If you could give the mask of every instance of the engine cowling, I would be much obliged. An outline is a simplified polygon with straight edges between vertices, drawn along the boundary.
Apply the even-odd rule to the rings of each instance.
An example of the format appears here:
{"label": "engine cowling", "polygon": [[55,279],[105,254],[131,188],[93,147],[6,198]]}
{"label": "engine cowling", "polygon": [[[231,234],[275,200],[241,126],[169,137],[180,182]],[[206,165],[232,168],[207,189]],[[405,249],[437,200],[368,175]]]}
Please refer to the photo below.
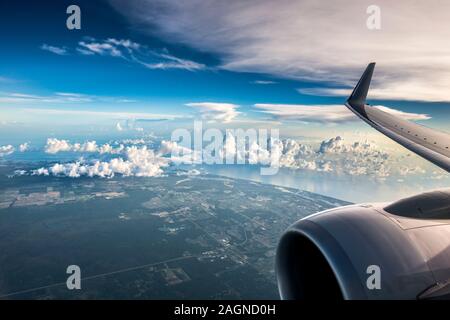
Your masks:
{"label": "engine cowling", "polygon": [[[409,299],[443,297],[450,287],[450,219],[450,191],[444,190],[404,199],[389,205],[381,204],[354,205],[328,210],[300,220],[289,227],[279,242],[276,259],[276,269],[280,294],[282,299]],[[372,288],[366,284],[371,274],[367,271],[370,266],[379,267],[381,288]],[[433,198],[440,197],[440,201],[428,201]]]}

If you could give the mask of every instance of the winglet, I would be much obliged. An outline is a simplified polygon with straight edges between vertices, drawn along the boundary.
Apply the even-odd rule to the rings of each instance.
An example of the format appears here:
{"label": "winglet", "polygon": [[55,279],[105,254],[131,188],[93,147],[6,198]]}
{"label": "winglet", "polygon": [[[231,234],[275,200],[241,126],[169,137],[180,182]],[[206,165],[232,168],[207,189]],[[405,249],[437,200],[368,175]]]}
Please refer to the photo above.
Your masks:
{"label": "winglet", "polygon": [[363,108],[366,102],[366,99],[370,84],[374,69],[375,65],[375,62],[373,62],[368,65],[361,78],[357,84],[349,98],[348,97],[347,102],[353,107],[359,108]]}

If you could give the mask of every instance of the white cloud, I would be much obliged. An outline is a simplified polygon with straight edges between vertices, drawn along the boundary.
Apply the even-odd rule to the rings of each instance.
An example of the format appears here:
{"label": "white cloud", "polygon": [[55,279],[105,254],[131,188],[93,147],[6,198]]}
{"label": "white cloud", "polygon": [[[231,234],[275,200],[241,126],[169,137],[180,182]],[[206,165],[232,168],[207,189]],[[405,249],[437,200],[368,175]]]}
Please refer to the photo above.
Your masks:
{"label": "white cloud", "polygon": [[235,110],[240,106],[233,104],[227,103],[205,102],[198,102],[196,103],[187,103],[186,106],[192,107],[196,109],[204,120],[215,122],[229,123],[241,113]]}
{"label": "white cloud", "polygon": [[56,164],[48,168],[40,168],[32,171],[31,175],[44,175],[65,176],[75,178],[82,176],[109,178],[113,177],[117,174],[125,176],[132,176],[149,177],[160,176],[163,172],[163,168],[169,164],[169,159],[158,156],[151,150],[144,146],[140,148],[134,146],[127,147],[124,153],[125,159],[121,157],[115,158],[108,161],[102,161],[96,160],[91,163],[87,163],[80,161],[70,163]]}
{"label": "white cloud", "polygon": [[128,39],[118,39],[110,38],[106,40],[106,42],[117,46],[121,46],[127,49],[132,50],[137,50],[141,48],[141,45]]}
{"label": "white cloud", "polygon": [[15,148],[11,145],[7,145],[3,146],[0,146],[0,157],[6,156],[12,154],[15,150]]}
{"label": "white cloud", "polygon": [[[303,122],[334,123],[340,123],[352,121],[357,121],[358,119],[348,108],[343,105],[297,105],[275,104],[255,104],[254,106],[262,112],[270,115],[276,119],[281,120],[287,120]],[[371,106],[392,114],[407,120],[426,120],[432,118],[425,114],[410,113],[382,106]]]}
{"label": "white cloud", "polygon": [[367,9],[374,2],[367,0],[346,0],[331,2],[325,5],[315,0],[281,0],[276,2],[267,0],[229,1],[212,0],[205,2],[201,0],[184,1],[170,0],[137,0],[129,2],[110,0],[116,9],[149,34],[162,36],[165,40],[185,44],[203,52],[216,53],[221,59],[221,67],[228,70],[256,72],[288,78],[330,82],[349,88],[354,86],[368,62],[377,61],[377,67],[371,96],[383,97],[387,99],[399,99],[433,101],[450,101],[450,41],[450,21],[448,17],[450,2],[434,0],[429,1],[411,0],[396,1],[380,0],[375,3],[381,8],[381,30],[370,30],[366,27]]}
{"label": "white cloud", "polygon": [[95,55],[95,52],[81,48],[76,48],[76,51],[83,55],[90,56]]}
{"label": "white cloud", "polygon": [[201,155],[197,152],[195,152],[191,149],[186,147],[180,146],[177,142],[173,141],[169,141],[163,140],[161,144],[157,154],[161,156],[170,156],[171,161],[176,164],[191,164],[199,160]]}
{"label": "white cloud", "polygon": [[20,152],[24,152],[28,150],[29,148],[29,143],[27,142],[24,143],[19,145],[19,150]]}
{"label": "white cloud", "polygon": [[171,54],[166,50],[158,51],[150,49],[146,46],[132,41],[128,39],[119,39],[111,38],[104,40],[97,40],[93,38],[90,38],[78,43],[79,46],[76,50],[83,55],[97,55],[117,57],[122,58],[130,62],[137,63],[149,69],[181,69],[189,71],[194,71],[206,69],[206,65],[197,62],[177,57]]}
{"label": "white cloud", "polygon": [[69,142],[65,140],[61,140],[54,138],[48,138],[47,141],[45,148],[45,152],[47,153],[54,154],[60,152],[66,151],[70,151],[72,150],[72,146]]}
{"label": "white cloud", "polygon": [[109,144],[97,145],[96,141],[88,141],[82,144],[78,143],[72,144],[67,140],[62,140],[55,138],[48,138],[46,144],[44,148],[45,152],[51,154],[55,154],[61,152],[74,152],[89,153],[112,154],[118,154],[123,152],[124,148],[122,144],[115,148]]}
{"label": "white cloud", "polygon": [[299,142],[289,139],[283,141],[283,153],[280,159],[280,166],[288,168],[327,172],[332,172],[336,174],[357,175],[366,175],[370,177],[385,178],[390,175],[399,172],[392,169],[395,160],[372,143],[365,141],[358,141],[351,143],[345,143],[344,139],[339,136],[322,141],[317,149],[311,146],[300,144]]}
{"label": "white cloud", "polygon": [[166,60],[166,61],[151,63],[147,63],[141,62],[144,66],[150,69],[182,69],[186,70],[191,71],[201,70],[207,67],[203,64],[188,60],[179,58],[172,55],[166,54],[159,54],[158,56]]}
{"label": "white cloud", "polygon": [[65,115],[80,116],[103,117],[117,119],[136,120],[150,120],[155,121],[162,120],[172,120],[184,117],[183,116],[167,114],[138,113],[118,112],[103,112],[99,111],[79,110],[50,109],[30,108],[24,108],[23,110],[28,113],[43,115]]}
{"label": "white cloud", "polygon": [[55,54],[60,55],[66,55],[67,53],[67,49],[63,47],[59,47],[46,44],[42,44],[40,48],[43,50],[48,51]]}
{"label": "white cloud", "polygon": [[[116,144],[138,145],[141,145],[146,143],[146,140],[145,140],[141,138],[139,139],[125,139],[118,141],[113,142]],[[153,141],[150,138],[149,142]]]}
{"label": "white cloud", "polygon": [[40,95],[25,93],[11,92],[7,93],[3,92],[0,95],[0,103],[10,103],[45,104],[51,103],[54,104],[73,104],[101,102],[108,103],[123,103],[136,102],[133,100],[125,99],[122,97],[117,97],[99,96],[76,93],[70,93],[58,92],[48,95]]}
{"label": "white cloud", "polygon": [[[262,146],[254,141],[243,150],[237,150],[237,137],[230,132],[228,132],[223,145],[218,152],[221,163],[227,163],[227,159],[234,159],[231,163],[247,163],[253,165],[276,166],[278,162],[279,167],[295,170],[304,170],[322,172],[327,172],[338,175],[360,176],[364,175],[369,178],[384,179],[390,176],[396,177],[415,174],[425,174],[425,170],[410,161],[407,163],[395,153],[391,154],[378,147],[375,143],[366,140],[347,142],[339,136],[324,140],[319,143],[304,143],[291,139],[269,139],[266,146]],[[197,156],[192,150],[184,148],[181,152],[177,144],[169,141],[163,144],[161,149],[165,155],[177,151],[184,156],[177,158],[186,163],[192,163],[192,155]],[[206,155],[204,153],[203,161]]]}
{"label": "white cloud", "polygon": [[102,43],[94,42],[88,43],[80,40],[79,45],[81,46],[81,50],[89,51],[93,53],[94,54],[105,55],[109,55],[115,57],[122,57],[122,52],[116,47],[112,44],[108,43]]}
{"label": "white cloud", "polygon": [[275,84],[278,82],[266,80],[258,80],[251,82],[254,84],[267,85],[271,84]]}
{"label": "white cloud", "polygon": [[[247,163],[251,165],[256,165],[288,168],[294,170],[304,170],[322,172],[328,172],[336,175],[363,176],[370,178],[385,179],[389,177],[397,178],[408,175],[424,175],[429,173],[420,164],[410,159],[406,162],[404,155],[388,152],[378,147],[375,143],[364,140],[348,142],[339,136],[324,140],[319,143],[306,143],[291,139],[268,139],[265,146],[254,140],[242,150],[237,149],[238,142],[235,134],[228,132],[223,144],[217,152],[220,158],[219,163],[229,163],[227,159],[232,159],[231,163]],[[160,147],[156,151],[149,149],[144,145],[138,146],[134,145],[126,147],[122,143],[117,147],[107,144],[99,145],[94,141],[72,144],[68,141],[49,137],[45,151],[54,154],[64,151],[97,153],[104,156],[107,160],[78,161],[58,164],[33,170],[26,174],[76,177],[84,176],[95,177],[112,177],[117,174],[125,176],[157,176],[163,174],[164,168],[169,165],[186,164],[194,164],[201,159],[205,160],[209,155],[205,153],[201,154],[188,148],[184,147],[173,141],[161,141]],[[9,154],[15,150],[12,146],[0,147],[1,153]],[[139,144],[144,141],[135,141]]]}
{"label": "white cloud", "polygon": [[193,153],[193,151],[189,148],[188,148],[178,145],[178,143],[174,141],[170,141],[164,140],[162,142],[161,140],[161,145],[159,150],[159,154],[163,155],[167,155],[175,153],[176,154],[184,154],[189,155]]}

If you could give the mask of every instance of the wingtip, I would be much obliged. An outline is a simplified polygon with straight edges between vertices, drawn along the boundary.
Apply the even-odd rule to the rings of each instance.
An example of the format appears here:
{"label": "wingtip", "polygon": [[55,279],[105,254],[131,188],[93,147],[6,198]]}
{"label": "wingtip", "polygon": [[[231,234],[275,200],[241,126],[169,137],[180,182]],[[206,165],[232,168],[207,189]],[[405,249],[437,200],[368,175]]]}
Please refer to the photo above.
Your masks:
{"label": "wingtip", "polygon": [[361,106],[365,104],[366,99],[373,73],[375,66],[376,62],[369,63],[361,77],[350,96],[346,101],[352,105]]}

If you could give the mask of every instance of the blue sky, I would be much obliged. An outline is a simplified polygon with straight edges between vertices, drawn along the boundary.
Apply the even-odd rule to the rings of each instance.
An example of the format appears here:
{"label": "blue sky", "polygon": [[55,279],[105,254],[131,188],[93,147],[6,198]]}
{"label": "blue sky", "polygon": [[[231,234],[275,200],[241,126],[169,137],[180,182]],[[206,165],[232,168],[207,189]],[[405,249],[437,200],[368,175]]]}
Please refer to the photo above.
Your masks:
{"label": "blue sky", "polygon": [[[272,76],[232,72],[216,69],[219,60],[212,55],[199,53],[182,46],[153,37],[147,36],[131,28],[124,18],[107,4],[94,6],[88,1],[78,1],[82,11],[82,30],[69,31],[65,26],[67,1],[52,2],[51,5],[42,5],[46,2],[21,4],[9,1],[2,3],[2,25],[7,26],[1,30],[1,38],[10,45],[4,47],[1,53],[1,61],[9,61],[1,66],[0,72],[3,78],[1,91],[48,96],[58,92],[121,98],[137,101],[129,104],[116,103],[72,104],[70,108],[77,108],[102,110],[139,111],[176,114],[192,111],[182,105],[194,101],[222,101],[247,105],[260,102],[291,103],[300,101],[307,102],[318,101],[308,96],[301,99],[295,89],[302,85],[295,81],[277,80],[277,85],[265,85],[253,83],[255,81],[274,81]],[[76,51],[79,42],[87,37],[95,37],[99,43],[109,38],[120,39],[129,39],[146,46],[151,50],[160,51],[166,50],[174,56],[204,64],[206,68],[193,71],[182,69],[149,69],[137,64],[107,55],[85,56]],[[63,56],[41,49],[44,44],[54,47],[63,48],[67,51]],[[318,100],[325,103],[334,99],[324,98]]]}
{"label": "blue sky", "polygon": [[[341,88],[349,89],[365,66],[365,61],[356,68],[351,68],[351,76],[345,84],[324,80],[318,81],[310,76],[296,79],[289,73],[270,72],[264,67],[241,68],[226,67],[228,58],[216,50],[199,50],[197,44],[188,44],[182,39],[166,36],[162,26],[142,25],[137,18],[127,12],[130,8],[121,8],[121,2],[100,1],[94,4],[89,1],[77,1],[82,11],[82,30],[69,30],[65,27],[66,7],[73,2],[66,1],[30,3],[3,1],[1,15],[2,26],[0,34],[5,44],[0,54],[2,62],[0,69],[3,116],[11,119],[21,116],[14,113],[21,108],[28,108],[136,112],[175,115],[195,114],[195,110],[184,104],[195,102],[211,102],[237,104],[242,117],[255,119],[268,118],[258,108],[254,108],[254,104],[274,104],[327,105],[342,104],[346,96],[327,96],[302,93],[302,89]],[[200,66],[191,69],[187,66],[150,68],[136,62],[113,56],[108,52],[85,55],[76,50],[85,48],[79,43],[98,44],[105,43],[108,39],[129,40],[145,48],[148,53],[143,55],[142,62],[152,64],[174,62],[160,57],[164,55]],[[397,100],[373,100],[374,104],[381,104],[407,112],[428,114],[432,117],[426,123],[444,129],[449,118],[448,103],[402,101]],[[62,94],[69,93],[82,96],[78,99],[64,100]],[[160,1],[130,1],[138,6],[143,2],[152,4]],[[21,95],[39,96],[32,101]],[[364,130],[364,125],[353,123],[358,130]],[[157,9],[152,9],[148,16],[158,15]],[[300,129],[308,124],[293,124]]]}

